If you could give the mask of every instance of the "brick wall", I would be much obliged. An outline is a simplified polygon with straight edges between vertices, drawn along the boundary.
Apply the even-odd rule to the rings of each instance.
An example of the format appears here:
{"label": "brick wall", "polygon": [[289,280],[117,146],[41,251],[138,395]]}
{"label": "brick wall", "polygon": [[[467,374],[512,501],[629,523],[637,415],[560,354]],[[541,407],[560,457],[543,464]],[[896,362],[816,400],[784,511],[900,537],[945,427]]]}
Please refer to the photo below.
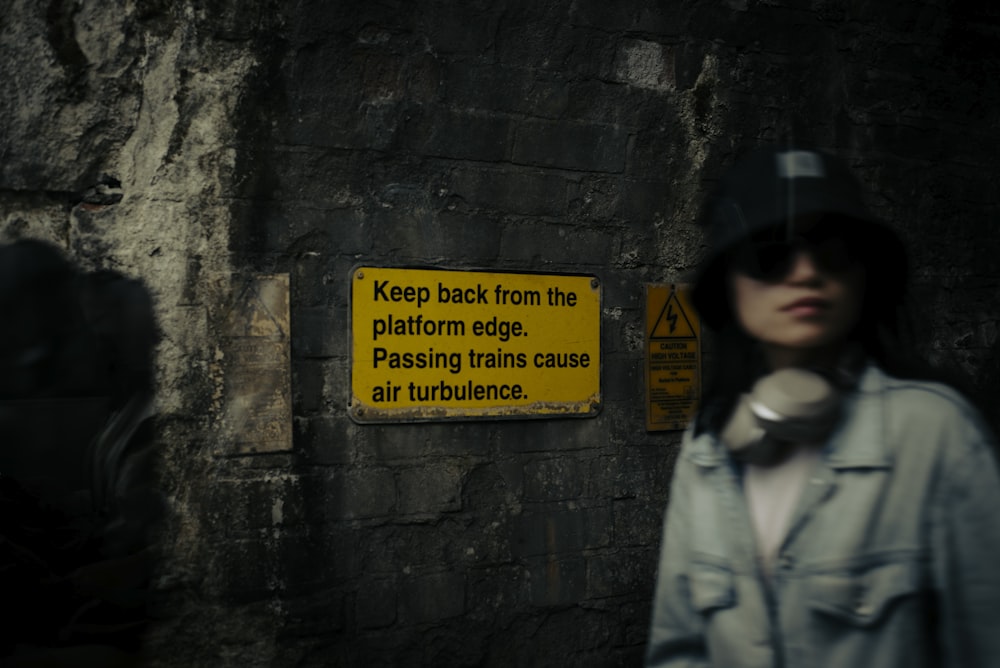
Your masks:
{"label": "brick wall", "polygon": [[[587,666],[637,665],[643,651],[661,519],[679,435],[643,431],[642,285],[688,277],[706,248],[694,220],[702,195],[737,153],[761,142],[795,139],[838,150],[863,175],[874,209],[902,232],[914,251],[918,345],[928,356],[969,375],[978,399],[988,405],[1000,398],[996,251],[998,103],[997,13],[960,2],[835,3],[700,3],[587,0],[526,2],[258,2],[74,12],[54,4],[47,19],[25,3],[16,6],[17,27],[2,43],[19,92],[37,82],[64,119],[48,128],[28,113],[4,114],[0,225],[4,238],[35,236],[55,240],[85,267],[114,266],[146,281],[156,296],[164,338],[159,357],[164,483],[176,511],[166,533],[163,622],[152,641],[160,666],[490,665]],[[602,412],[595,418],[358,425],[349,418],[349,269],[361,264],[596,274],[602,282]],[[234,295],[254,274],[289,274],[293,447],[243,455],[226,446],[217,425],[225,409],[225,318]],[[121,180],[123,200],[100,210],[80,209],[80,193],[103,173]],[[45,21],[55,17],[81,48],[57,52]],[[81,152],[73,140],[82,123],[91,148]],[[101,33],[128,37],[100,50]]]}

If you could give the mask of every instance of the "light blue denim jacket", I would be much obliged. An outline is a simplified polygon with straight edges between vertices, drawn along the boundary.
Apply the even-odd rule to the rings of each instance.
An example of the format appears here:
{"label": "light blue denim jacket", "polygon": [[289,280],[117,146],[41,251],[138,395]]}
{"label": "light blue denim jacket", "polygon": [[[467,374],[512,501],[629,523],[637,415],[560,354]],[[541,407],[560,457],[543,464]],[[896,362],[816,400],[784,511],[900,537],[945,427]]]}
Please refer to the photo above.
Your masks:
{"label": "light blue denim jacket", "polygon": [[714,435],[686,433],[674,474],[664,531],[646,666],[741,668],[845,668],[1000,667],[1000,478],[990,436],[973,410],[958,394],[939,384],[893,379],[871,365],[863,373],[856,390],[845,398],[845,420],[831,438],[796,507],[768,585],[758,571],[753,531],[737,468]]}

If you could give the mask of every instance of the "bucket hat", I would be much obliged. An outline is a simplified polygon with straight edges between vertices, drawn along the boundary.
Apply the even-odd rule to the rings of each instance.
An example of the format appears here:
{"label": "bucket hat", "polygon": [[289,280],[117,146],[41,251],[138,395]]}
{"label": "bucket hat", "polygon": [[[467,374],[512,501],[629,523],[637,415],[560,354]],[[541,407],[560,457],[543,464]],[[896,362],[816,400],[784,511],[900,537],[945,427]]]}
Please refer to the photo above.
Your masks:
{"label": "bucket hat", "polygon": [[905,249],[895,232],[871,214],[864,201],[861,184],[842,160],[827,152],[806,148],[786,148],[768,147],[753,151],[728,171],[708,199],[702,213],[703,223],[708,225],[710,250],[695,278],[692,300],[704,323],[713,328],[718,328],[731,318],[726,276],[728,259],[731,253],[756,234],[785,227],[797,217],[812,214],[825,214],[839,221],[862,239],[861,259],[869,273],[869,292],[878,292],[877,299],[893,301],[901,299],[906,281],[907,266]]}

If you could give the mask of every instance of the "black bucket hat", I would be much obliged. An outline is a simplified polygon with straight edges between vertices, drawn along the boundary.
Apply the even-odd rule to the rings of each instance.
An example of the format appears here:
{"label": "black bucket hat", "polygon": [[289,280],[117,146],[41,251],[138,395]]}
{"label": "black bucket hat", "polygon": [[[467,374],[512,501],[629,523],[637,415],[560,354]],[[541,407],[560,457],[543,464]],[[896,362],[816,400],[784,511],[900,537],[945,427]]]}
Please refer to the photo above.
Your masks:
{"label": "black bucket hat", "polygon": [[718,328],[731,318],[727,282],[727,265],[730,253],[756,234],[782,227],[797,217],[809,214],[825,214],[843,221],[844,225],[863,237],[862,259],[869,273],[869,297],[884,305],[901,300],[906,282],[907,266],[905,249],[896,234],[870,213],[864,202],[861,185],[843,162],[829,153],[811,149],[770,147],[754,151],[741,160],[726,173],[704,207],[701,220],[709,227],[710,250],[695,279],[692,300],[704,323],[713,328]]}

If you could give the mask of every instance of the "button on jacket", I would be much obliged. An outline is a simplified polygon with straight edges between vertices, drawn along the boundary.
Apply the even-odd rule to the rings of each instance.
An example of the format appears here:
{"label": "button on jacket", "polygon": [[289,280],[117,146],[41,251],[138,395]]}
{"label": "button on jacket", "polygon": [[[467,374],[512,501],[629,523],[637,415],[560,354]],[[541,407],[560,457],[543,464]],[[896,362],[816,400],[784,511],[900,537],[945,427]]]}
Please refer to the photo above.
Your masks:
{"label": "button on jacket", "polygon": [[804,489],[769,577],[764,581],[757,563],[754,534],[736,465],[714,435],[687,432],[674,474],[663,537],[647,657],[647,666],[742,668],[904,668],[943,667],[984,668],[1000,665],[1000,478],[991,437],[967,402],[952,390],[939,384],[891,378],[872,365],[863,372],[856,389],[845,397],[845,420],[832,436]]}

